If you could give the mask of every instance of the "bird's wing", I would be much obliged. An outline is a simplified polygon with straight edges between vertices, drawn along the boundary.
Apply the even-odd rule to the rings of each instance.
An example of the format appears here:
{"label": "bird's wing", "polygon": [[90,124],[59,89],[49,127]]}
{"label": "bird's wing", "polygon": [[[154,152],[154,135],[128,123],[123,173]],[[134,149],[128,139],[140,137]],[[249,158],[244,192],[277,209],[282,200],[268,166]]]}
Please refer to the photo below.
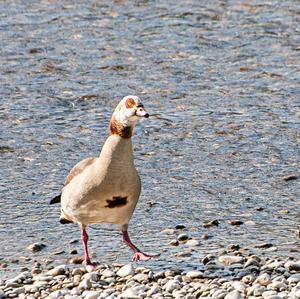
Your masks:
{"label": "bird's wing", "polygon": [[[64,183],[64,187],[68,185],[74,177],[81,173],[86,167],[93,163],[93,162],[97,159],[93,157],[89,157],[81,161],[74,166],[67,176],[65,181]],[[51,199],[50,204],[50,205],[53,204],[59,203],[61,200],[61,194]]]}
{"label": "bird's wing", "polygon": [[83,172],[85,168],[94,162],[97,158],[91,157],[90,157],[81,161],[74,166],[67,176],[64,185],[64,187],[68,185],[74,177]]}

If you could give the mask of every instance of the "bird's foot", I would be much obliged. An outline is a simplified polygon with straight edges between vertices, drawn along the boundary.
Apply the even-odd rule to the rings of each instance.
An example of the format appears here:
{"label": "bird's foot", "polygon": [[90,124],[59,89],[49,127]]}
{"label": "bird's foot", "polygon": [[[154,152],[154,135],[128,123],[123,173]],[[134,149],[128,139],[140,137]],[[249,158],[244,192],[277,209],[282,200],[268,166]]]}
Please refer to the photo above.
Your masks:
{"label": "bird's foot", "polygon": [[95,262],[91,262],[91,260],[89,259],[85,260],[83,262],[84,267],[85,266],[91,266],[95,268],[99,265],[99,264]]}
{"label": "bird's foot", "polygon": [[135,262],[140,261],[147,261],[151,259],[159,256],[159,254],[157,255],[149,255],[142,252],[135,252],[133,257],[132,260],[133,261]]}

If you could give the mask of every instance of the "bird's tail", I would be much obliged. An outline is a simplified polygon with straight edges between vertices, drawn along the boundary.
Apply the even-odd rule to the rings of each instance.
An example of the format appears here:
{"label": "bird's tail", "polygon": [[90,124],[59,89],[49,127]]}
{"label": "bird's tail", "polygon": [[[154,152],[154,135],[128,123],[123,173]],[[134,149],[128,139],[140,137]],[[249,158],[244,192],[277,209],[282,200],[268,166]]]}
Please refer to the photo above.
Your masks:
{"label": "bird's tail", "polygon": [[57,196],[52,199],[51,200],[49,203],[50,205],[58,203],[62,202],[61,201],[61,194]]}

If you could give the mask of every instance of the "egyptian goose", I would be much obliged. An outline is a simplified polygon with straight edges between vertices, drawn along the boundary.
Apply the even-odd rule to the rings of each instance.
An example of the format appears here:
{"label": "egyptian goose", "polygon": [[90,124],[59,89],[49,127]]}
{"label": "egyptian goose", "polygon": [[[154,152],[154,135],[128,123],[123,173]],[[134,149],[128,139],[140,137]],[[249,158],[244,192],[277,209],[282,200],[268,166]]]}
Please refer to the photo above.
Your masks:
{"label": "egyptian goose", "polygon": [[73,167],[66,179],[61,194],[51,200],[50,204],[61,202],[61,212],[60,221],[62,224],[71,222],[80,224],[81,229],[81,233],[84,250],[84,261],[87,265],[92,264],[88,252],[88,235],[85,227],[89,224],[105,223],[118,224],[121,228],[123,240],[134,252],[133,261],[148,260],[153,256],[141,252],[131,241],[128,234],[128,225],[133,213],[141,191],[141,184],[139,175],[134,165],[133,157],[132,136],[133,130],[137,122],[141,118],[148,118],[149,114],[144,109],[144,107],[137,96],[130,95],[123,98],[114,110],[109,126],[110,134],[103,146],[102,150],[98,158],[86,158]]}

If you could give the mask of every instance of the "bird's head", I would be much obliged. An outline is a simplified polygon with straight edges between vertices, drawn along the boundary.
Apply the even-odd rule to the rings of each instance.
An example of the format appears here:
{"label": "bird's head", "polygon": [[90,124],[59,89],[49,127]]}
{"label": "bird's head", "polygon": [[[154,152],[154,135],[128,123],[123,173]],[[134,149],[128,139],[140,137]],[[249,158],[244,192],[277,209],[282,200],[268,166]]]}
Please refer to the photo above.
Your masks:
{"label": "bird's head", "polygon": [[[139,97],[132,95],[128,95],[121,100],[115,109],[111,119],[110,128],[112,134],[117,134],[121,136],[123,135],[118,132],[122,129],[124,131],[128,131],[132,132],[132,130],[139,119],[144,118],[148,118],[149,114],[145,110],[143,105],[139,98]],[[114,128],[120,128],[117,130]],[[131,138],[131,133],[130,136]]]}

